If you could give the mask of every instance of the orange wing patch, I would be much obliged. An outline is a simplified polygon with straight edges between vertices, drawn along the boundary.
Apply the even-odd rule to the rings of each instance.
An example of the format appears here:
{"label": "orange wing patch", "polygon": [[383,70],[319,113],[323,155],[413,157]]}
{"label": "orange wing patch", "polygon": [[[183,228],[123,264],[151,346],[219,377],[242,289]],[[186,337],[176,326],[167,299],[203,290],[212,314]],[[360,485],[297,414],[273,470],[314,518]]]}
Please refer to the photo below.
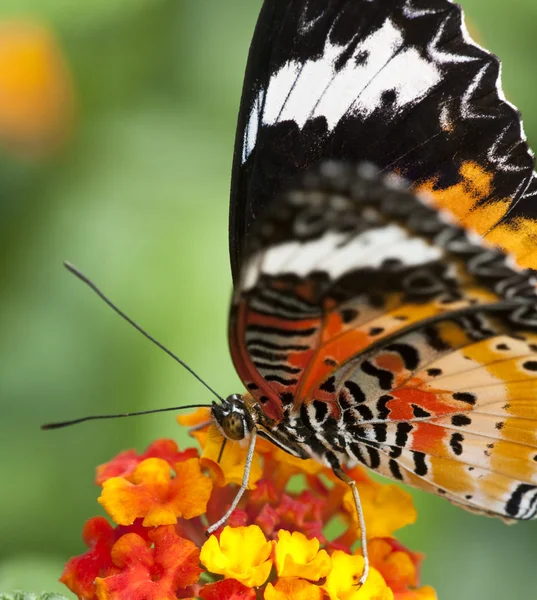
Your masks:
{"label": "orange wing patch", "polygon": [[418,193],[427,193],[431,195],[437,205],[450,211],[462,222],[467,226],[481,233],[485,232],[496,224],[506,213],[510,205],[511,199],[494,199],[493,203],[489,202],[484,206],[477,205],[484,200],[490,200],[493,195],[493,173],[485,169],[475,161],[465,161],[462,165],[459,172],[462,181],[447,188],[441,189],[436,188],[438,178],[419,183],[415,188]]}

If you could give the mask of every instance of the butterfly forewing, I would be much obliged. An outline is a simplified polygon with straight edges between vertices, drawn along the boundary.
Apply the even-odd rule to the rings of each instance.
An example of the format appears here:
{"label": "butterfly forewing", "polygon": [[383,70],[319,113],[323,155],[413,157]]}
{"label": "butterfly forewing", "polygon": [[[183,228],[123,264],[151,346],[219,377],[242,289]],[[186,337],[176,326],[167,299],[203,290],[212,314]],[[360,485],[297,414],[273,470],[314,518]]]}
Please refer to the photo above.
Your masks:
{"label": "butterfly forewing", "polygon": [[333,162],[321,164],[280,195],[263,219],[254,225],[234,295],[231,319],[232,354],[240,377],[274,423],[273,431],[300,444],[306,454],[331,465],[359,463],[412,485],[438,493],[469,508],[510,518],[531,518],[537,509],[537,412],[532,401],[537,390],[537,299],[532,272],[515,267],[511,258],[453,222],[451,216],[403,188],[400,178],[376,174],[370,165],[356,167]]}
{"label": "butterfly forewing", "polygon": [[353,162],[369,160],[388,172],[393,171],[405,176],[419,190],[426,190],[467,225],[486,235],[487,240],[515,253],[524,266],[535,266],[537,180],[533,174],[534,162],[526,144],[518,113],[504,98],[499,81],[499,61],[473,42],[466,31],[460,8],[447,0],[338,0],[334,1],[272,0],[264,3],[252,43],[244,86],[235,149],[230,217],[230,251],[235,282],[243,260],[244,244],[255,221],[292,176],[328,157]]}

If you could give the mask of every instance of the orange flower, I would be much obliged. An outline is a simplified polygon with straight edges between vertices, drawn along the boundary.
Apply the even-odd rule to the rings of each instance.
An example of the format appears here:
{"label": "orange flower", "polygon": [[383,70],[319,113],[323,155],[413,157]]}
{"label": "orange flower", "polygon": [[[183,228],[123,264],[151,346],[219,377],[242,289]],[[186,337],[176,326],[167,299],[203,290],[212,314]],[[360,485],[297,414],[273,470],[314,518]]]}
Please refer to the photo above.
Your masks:
{"label": "orange flower", "polygon": [[0,23],[0,142],[16,153],[25,156],[32,156],[46,154],[60,145],[68,134],[72,124],[74,109],[74,97],[70,76],[56,41],[50,32],[35,23],[13,21]]}
{"label": "orange flower", "polygon": [[422,559],[422,555],[411,552],[396,540],[392,538],[380,539],[372,539],[369,545],[369,555],[371,563],[381,574],[393,592],[396,600],[436,600],[437,596],[434,590],[428,586],[419,587],[419,564]]}
{"label": "orange flower", "polygon": [[194,448],[190,448],[184,451],[179,451],[178,447],[175,441],[168,439],[160,439],[149,445],[145,452],[141,454],[137,454],[135,450],[129,450],[122,452],[110,461],[97,467],[96,484],[101,485],[107,480],[113,477],[122,477],[132,482],[132,475],[137,466],[147,458],[160,458],[167,461],[171,467],[190,458],[198,458],[198,451]]}
{"label": "orange flower", "polygon": [[256,594],[255,590],[245,585],[234,579],[226,579],[215,583],[205,585],[199,593],[199,597],[203,600],[256,600]]}
{"label": "orange flower", "polygon": [[275,585],[268,583],[264,594],[264,600],[322,600],[324,595],[322,588],[303,579],[295,578],[285,578],[277,581]]}
{"label": "orange flower", "polygon": [[172,479],[171,468],[165,460],[157,458],[150,458],[143,461],[132,473],[132,483],[123,477],[113,477],[105,481],[99,501],[111,517],[120,525],[130,525],[138,518],[143,518],[143,525],[147,527],[177,523],[177,517],[191,518],[204,513],[211,493],[212,483],[201,471],[198,458],[175,464],[176,477]]}

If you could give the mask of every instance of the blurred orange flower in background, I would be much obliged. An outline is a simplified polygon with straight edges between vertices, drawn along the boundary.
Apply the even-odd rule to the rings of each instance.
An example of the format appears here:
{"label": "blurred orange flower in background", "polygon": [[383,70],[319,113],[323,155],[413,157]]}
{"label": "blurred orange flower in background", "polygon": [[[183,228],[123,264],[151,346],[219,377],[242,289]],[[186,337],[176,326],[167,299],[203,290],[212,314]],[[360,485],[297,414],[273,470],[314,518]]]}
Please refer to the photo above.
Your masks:
{"label": "blurred orange flower in background", "polygon": [[4,146],[10,153],[23,158],[37,158],[52,154],[62,147],[72,130],[74,118],[74,93],[71,77],[59,46],[53,34],[43,26],[35,23],[20,21],[0,21],[0,146]]}

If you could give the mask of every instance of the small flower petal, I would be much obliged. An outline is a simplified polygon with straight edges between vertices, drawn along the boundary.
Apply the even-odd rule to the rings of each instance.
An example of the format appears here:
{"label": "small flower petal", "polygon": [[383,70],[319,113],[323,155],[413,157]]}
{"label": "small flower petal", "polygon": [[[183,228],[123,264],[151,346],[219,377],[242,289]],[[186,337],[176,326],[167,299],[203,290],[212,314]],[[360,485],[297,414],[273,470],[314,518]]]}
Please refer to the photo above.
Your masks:
{"label": "small flower petal", "polygon": [[205,408],[201,407],[192,412],[188,413],[183,413],[177,416],[177,421],[181,426],[186,427],[193,427],[205,424],[206,423],[212,422],[211,412],[210,408]]}
{"label": "small flower petal", "polygon": [[256,592],[251,588],[246,586],[235,579],[226,579],[215,583],[205,585],[199,592],[199,597],[203,600],[256,600]]}
{"label": "small flower petal", "polygon": [[411,552],[396,540],[392,538],[370,540],[369,547],[369,555],[371,563],[381,574],[394,593],[396,600],[411,600],[423,598],[429,600],[436,600],[436,594],[434,590],[427,586],[419,588],[419,564],[422,559],[422,555]]}
{"label": "small flower petal", "polygon": [[364,585],[358,588],[357,584],[363,572],[364,564],[363,556],[357,555],[351,555],[336,549],[332,554],[332,570],[327,577],[326,582],[322,587],[332,600],[393,600],[393,594],[380,574],[376,569],[370,568],[369,575]]}
{"label": "small flower petal", "polygon": [[143,525],[147,527],[160,525],[175,524],[178,517],[190,518],[201,515],[205,512],[212,488],[212,481],[201,473],[199,459],[191,459],[175,465],[176,478],[172,480],[170,465],[164,459],[150,458],[143,461],[132,474],[133,483],[121,477],[114,477],[105,481],[99,501],[108,513],[118,524],[125,525],[131,524],[136,518],[144,518]]}
{"label": "small flower petal", "polygon": [[172,526],[163,526],[152,531],[148,534],[155,547],[150,548],[142,538],[136,534],[126,534],[119,539],[112,549],[112,560],[119,570],[117,574],[104,578],[96,578],[97,597],[102,600],[176,600],[177,590],[196,583],[201,572],[199,565],[199,549],[190,541],[179,537]]}
{"label": "small flower petal", "polygon": [[280,577],[298,577],[312,581],[317,581],[327,575],[331,569],[331,562],[330,558],[325,550],[319,550],[319,540],[315,538],[310,540],[303,534],[299,532],[295,532],[291,533],[285,530],[278,531],[278,540],[275,547],[275,561],[277,572]]}
{"label": "small flower petal", "polygon": [[94,582],[96,577],[108,575],[113,568],[110,551],[115,540],[114,530],[104,517],[95,517],[87,521],[83,533],[83,538],[89,550],[82,555],[71,558],[66,565],[60,579],[68,588],[80,598],[85,600],[94,598],[95,592]]}
{"label": "small flower petal", "polygon": [[225,527],[221,534],[219,541],[213,534],[204,544],[201,551],[200,560],[210,572],[223,575],[227,578],[233,578],[250,587],[256,587],[262,585],[268,577],[272,566],[271,554],[273,543],[267,541],[261,529],[255,525],[233,528]]}
{"label": "small flower petal", "polygon": [[129,481],[133,481],[131,477],[137,466],[147,458],[160,458],[167,461],[170,466],[188,459],[199,457],[196,448],[190,448],[184,451],[180,451],[175,441],[168,439],[159,439],[152,443],[147,448],[142,454],[137,454],[136,450],[128,450],[120,453],[113,459],[97,467],[96,484],[101,485],[112,477],[123,477]]}
{"label": "small flower petal", "polygon": [[322,600],[323,596],[322,588],[311,583],[303,579],[295,578],[285,578],[277,581],[275,585],[268,583],[263,596],[265,600]]}
{"label": "small flower petal", "polygon": [[[240,443],[228,440],[222,453],[222,446],[224,441],[223,437],[215,426],[210,426],[206,433],[206,438],[201,459],[202,465],[208,468],[214,476],[217,486],[222,487],[230,483],[241,484],[245,469],[247,452],[247,446]],[[256,454],[252,463],[249,479],[249,489],[255,489],[256,482],[262,477],[263,471],[260,461],[259,456]]]}

